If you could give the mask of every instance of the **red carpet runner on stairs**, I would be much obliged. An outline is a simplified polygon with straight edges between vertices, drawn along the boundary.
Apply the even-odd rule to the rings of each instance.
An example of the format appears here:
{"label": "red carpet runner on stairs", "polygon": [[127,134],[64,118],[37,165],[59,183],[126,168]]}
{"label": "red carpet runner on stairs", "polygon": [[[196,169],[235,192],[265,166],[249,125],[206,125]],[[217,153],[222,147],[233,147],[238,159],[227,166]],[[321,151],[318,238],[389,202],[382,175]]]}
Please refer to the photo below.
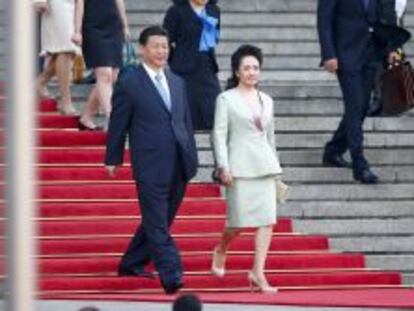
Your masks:
{"label": "red carpet runner on stairs", "polygon": [[[38,155],[39,197],[38,202],[39,278],[39,297],[47,299],[58,298],[130,300],[164,299],[158,281],[139,278],[121,278],[116,276],[116,268],[120,257],[140,220],[134,184],[127,164],[114,179],[107,177],[103,165],[105,134],[98,132],[80,132],[75,129],[77,118],[57,115],[54,101],[42,101],[41,106]],[[400,291],[401,277],[399,273],[378,271],[366,268],[363,254],[346,254],[330,251],[327,237],[294,233],[291,219],[281,219],[276,226],[267,265],[267,275],[271,284],[280,288],[281,292],[273,297],[254,294],[242,294],[248,291],[247,271],[252,263],[253,238],[249,231],[233,245],[228,260],[228,276],[221,280],[209,274],[209,270],[212,250],[224,225],[225,205],[217,185],[206,183],[192,183],[187,191],[185,200],[172,230],[181,251],[185,268],[185,289],[204,293],[206,300],[236,302],[244,297],[247,303],[270,303],[288,295],[324,289],[339,294],[346,289],[364,289],[370,291],[374,289]],[[5,157],[2,151],[0,158]],[[2,168],[0,174],[5,174]]]}

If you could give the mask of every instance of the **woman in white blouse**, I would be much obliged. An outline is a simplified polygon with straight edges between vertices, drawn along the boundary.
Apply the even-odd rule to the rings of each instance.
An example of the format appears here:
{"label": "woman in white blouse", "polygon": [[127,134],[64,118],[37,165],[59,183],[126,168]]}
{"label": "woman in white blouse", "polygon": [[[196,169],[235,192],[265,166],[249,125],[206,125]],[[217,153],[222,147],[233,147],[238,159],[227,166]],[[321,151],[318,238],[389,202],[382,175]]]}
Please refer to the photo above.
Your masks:
{"label": "woman in white blouse", "polygon": [[264,274],[264,267],[272,235],[273,226],[276,222],[276,193],[275,178],[281,171],[276,151],[273,114],[273,101],[271,97],[257,89],[263,56],[259,48],[249,45],[242,45],[232,56],[232,76],[229,80],[227,90],[219,95],[217,99],[213,132],[213,139],[215,155],[221,181],[226,187],[227,211],[227,223],[220,242],[214,250],[211,272],[219,277],[223,277],[225,273],[225,259],[227,250],[232,240],[245,228],[256,228],[254,264],[247,277],[252,287],[257,287],[263,292],[277,292],[276,288],[270,286]]}

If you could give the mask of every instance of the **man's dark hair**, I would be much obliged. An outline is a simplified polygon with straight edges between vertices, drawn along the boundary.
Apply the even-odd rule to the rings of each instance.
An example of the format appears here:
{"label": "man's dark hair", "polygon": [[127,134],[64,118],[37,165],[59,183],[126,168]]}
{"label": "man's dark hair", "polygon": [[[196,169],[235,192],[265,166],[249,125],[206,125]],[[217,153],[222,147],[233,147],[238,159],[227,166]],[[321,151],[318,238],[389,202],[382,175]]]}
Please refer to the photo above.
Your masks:
{"label": "man's dark hair", "polygon": [[[172,0],[173,3],[177,5],[179,5],[184,4],[189,2],[191,0]],[[218,0],[211,0],[207,2],[210,4],[216,5],[218,2]]]}
{"label": "man's dark hair", "polygon": [[148,41],[151,36],[165,36],[168,40],[168,31],[162,27],[157,25],[153,25],[155,26],[150,26],[144,29],[141,33],[139,37],[139,43],[144,46],[146,45]]}
{"label": "man's dark hair", "polygon": [[173,311],[202,311],[202,303],[198,296],[193,294],[185,294],[180,296],[174,301],[173,306]]}
{"label": "man's dark hair", "polygon": [[88,307],[83,307],[77,311],[101,311],[97,308],[92,306],[86,306]]}

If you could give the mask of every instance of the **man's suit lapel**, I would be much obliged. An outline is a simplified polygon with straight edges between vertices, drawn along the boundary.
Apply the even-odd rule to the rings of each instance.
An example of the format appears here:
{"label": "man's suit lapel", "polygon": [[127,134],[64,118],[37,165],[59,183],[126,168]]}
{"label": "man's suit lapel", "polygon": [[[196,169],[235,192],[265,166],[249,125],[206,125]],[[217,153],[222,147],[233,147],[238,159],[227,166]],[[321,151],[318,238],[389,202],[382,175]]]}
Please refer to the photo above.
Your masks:
{"label": "man's suit lapel", "polygon": [[157,102],[164,111],[168,114],[170,114],[170,112],[165,105],[165,104],[162,98],[154,84],[150,77],[142,65],[138,65],[138,69],[142,79],[139,79],[144,85],[148,90],[149,92],[153,93],[154,97],[155,97]]}

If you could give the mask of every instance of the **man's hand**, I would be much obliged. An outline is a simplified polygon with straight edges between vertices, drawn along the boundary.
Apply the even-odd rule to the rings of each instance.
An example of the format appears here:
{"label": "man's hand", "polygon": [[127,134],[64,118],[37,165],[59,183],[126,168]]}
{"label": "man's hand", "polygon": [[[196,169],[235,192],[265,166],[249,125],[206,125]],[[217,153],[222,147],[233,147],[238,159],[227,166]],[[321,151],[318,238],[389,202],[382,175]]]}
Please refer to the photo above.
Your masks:
{"label": "man's hand", "polygon": [[400,61],[401,59],[401,57],[399,53],[395,51],[393,51],[389,53],[388,58],[388,63],[391,64],[397,61]]}
{"label": "man's hand", "polygon": [[112,165],[109,165],[105,166],[105,167],[107,171],[109,176],[111,177],[115,177],[116,173],[117,170],[119,166]]}
{"label": "man's hand", "polygon": [[331,59],[325,60],[323,64],[325,69],[326,70],[331,73],[336,73],[336,72],[338,69],[338,59],[336,58]]}
{"label": "man's hand", "polygon": [[231,173],[226,169],[220,169],[220,177],[221,181],[224,186],[228,187],[232,186],[233,182],[233,179]]}

